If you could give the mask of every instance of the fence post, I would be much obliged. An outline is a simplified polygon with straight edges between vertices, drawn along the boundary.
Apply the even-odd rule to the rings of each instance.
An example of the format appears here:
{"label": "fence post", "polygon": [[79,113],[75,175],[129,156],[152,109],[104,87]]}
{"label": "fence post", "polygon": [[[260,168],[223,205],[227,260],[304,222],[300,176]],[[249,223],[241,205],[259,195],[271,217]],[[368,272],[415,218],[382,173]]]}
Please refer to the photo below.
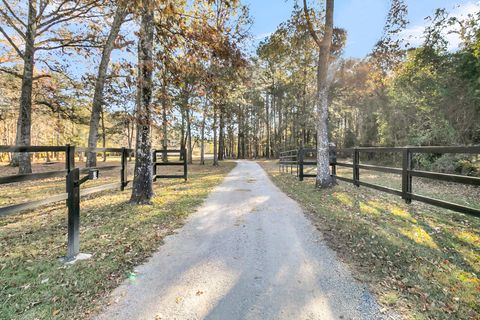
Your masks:
{"label": "fence post", "polygon": [[184,173],[184,178],[185,182],[187,181],[188,177],[188,166],[187,153],[185,147],[182,151],[183,155],[183,159]]}
{"label": "fence post", "polygon": [[353,175],[354,185],[358,187],[361,185],[359,183],[360,179],[359,161],[360,162],[359,152],[358,148],[354,148],[353,163]]}
{"label": "fence post", "polygon": [[75,168],[75,146],[72,146],[69,144],[66,145],[65,160],[65,169],[69,172]]}
{"label": "fence post", "polygon": [[66,261],[70,261],[74,259],[79,253],[79,239],[80,217],[80,192],[79,179],[80,170],[77,168],[70,171],[67,176],[67,189],[68,197],[67,201],[68,211],[68,247],[67,252]]}
{"label": "fence post", "polygon": [[121,175],[121,191],[124,191],[127,184],[128,177],[127,174],[127,151],[125,147],[122,147],[121,156],[121,169],[120,173]]}
{"label": "fence post", "polygon": [[303,148],[300,148],[298,152],[298,156],[297,164],[298,168],[297,172],[298,172],[299,181],[303,181],[304,179],[304,155],[305,153]]}
{"label": "fence post", "polygon": [[412,177],[410,171],[412,168],[412,161],[413,159],[411,151],[408,147],[404,148],[403,152],[402,167],[402,199],[404,199],[407,204],[410,204],[412,201],[410,194],[412,193]]}

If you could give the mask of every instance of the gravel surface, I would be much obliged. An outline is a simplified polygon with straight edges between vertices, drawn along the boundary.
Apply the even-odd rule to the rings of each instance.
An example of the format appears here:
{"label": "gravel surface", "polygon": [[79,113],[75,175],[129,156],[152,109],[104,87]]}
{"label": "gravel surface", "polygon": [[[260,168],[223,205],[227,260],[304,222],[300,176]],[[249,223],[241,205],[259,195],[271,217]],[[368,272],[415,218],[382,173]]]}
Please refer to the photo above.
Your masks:
{"label": "gravel surface", "polygon": [[282,192],[272,183],[263,169],[255,162],[239,161],[237,166],[211,194],[198,211],[190,216],[186,224],[174,235],[167,237],[164,244],[146,264],[136,269],[136,277],[131,277],[111,294],[111,304],[95,319],[220,319],[225,320],[248,319],[380,319],[388,318],[380,313],[379,307],[364,285],[353,279],[347,268],[336,258],[335,253],[326,246],[319,232],[304,215],[299,205]]}

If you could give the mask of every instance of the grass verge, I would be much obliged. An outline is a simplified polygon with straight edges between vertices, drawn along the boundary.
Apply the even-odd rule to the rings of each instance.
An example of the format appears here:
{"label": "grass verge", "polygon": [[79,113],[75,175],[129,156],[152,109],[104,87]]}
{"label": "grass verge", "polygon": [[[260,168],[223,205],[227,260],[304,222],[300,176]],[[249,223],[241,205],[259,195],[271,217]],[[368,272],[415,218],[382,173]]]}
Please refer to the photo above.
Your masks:
{"label": "grass verge", "polygon": [[65,266],[58,259],[66,253],[66,209],[63,203],[0,219],[0,312],[0,319],[84,319],[93,314],[105,301],[106,295],[127,277],[132,276],[133,268],[146,260],[161,244],[163,238],[182,225],[185,217],[200,205],[211,189],[222,181],[225,175],[236,165],[232,162],[225,162],[219,167],[193,165],[189,167],[189,180],[186,184],[181,180],[163,180],[154,184],[156,195],[151,206],[137,206],[129,204],[130,191],[111,191],[81,201],[81,252],[94,254],[90,260],[81,261],[72,266]]}
{"label": "grass verge", "polygon": [[340,182],[336,187],[326,190],[315,190],[313,178],[300,183],[293,175],[278,173],[278,167],[274,161],[259,162],[270,175],[274,183],[304,207],[331,248],[335,250],[341,259],[350,265],[355,277],[368,284],[384,306],[396,310],[409,319],[480,319],[480,219],[416,202],[411,205],[404,204],[399,198],[368,188],[356,188],[347,183]]}

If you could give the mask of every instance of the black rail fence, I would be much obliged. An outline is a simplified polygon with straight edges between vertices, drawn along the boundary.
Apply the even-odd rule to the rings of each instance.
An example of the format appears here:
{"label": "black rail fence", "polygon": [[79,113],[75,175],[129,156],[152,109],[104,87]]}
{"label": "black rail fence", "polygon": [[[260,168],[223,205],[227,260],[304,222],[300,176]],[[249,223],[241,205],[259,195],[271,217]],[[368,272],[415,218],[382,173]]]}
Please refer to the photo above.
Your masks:
{"label": "black rail fence", "polygon": [[280,151],[279,168],[280,172],[287,172],[290,168],[290,173],[293,173],[293,170],[294,166],[297,171],[298,171],[298,165],[299,149],[291,149],[293,150],[289,150],[281,152]]}
{"label": "black rail fence", "polygon": [[[131,182],[128,178],[129,157],[134,156],[134,150],[125,148],[79,148],[69,145],[63,146],[26,146],[22,147],[12,146],[0,146],[0,153],[20,153],[24,152],[33,153],[64,153],[65,169],[61,170],[27,174],[20,174],[0,177],[0,185],[62,177],[66,178],[66,192],[46,197],[42,199],[14,204],[0,207],[0,217],[23,211],[30,210],[50,204],[65,201],[68,209],[68,245],[66,261],[74,260],[79,252],[80,201],[81,197],[105,191],[118,189],[123,192]],[[168,178],[181,178],[187,180],[188,165],[185,148],[180,150],[154,150],[152,155],[153,163],[153,180]],[[95,168],[75,168],[75,153],[111,153],[120,155],[120,165],[103,166]],[[119,169],[119,182],[111,183],[80,190],[80,185],[88,180],[96,180],[101,172]],[[183,166],[183,175],[157,175],[157,166],[175,166],[178,165]],[[182,162],[169,162],[167,157],[165,162],[156,162],[159,151],[166,155],[170,154],[178,155]],[[89,174],[81,179],[80,174]]]}
{"label": "black rail fence", "polygon": [[[454,203],[417,194],[413,191],[413,178],[425,178],[440,181],[451,182],[465,185],[480,186],[480,177],[434,172],[414,169],[414,154],[480,154],[480,146],[440,146],[438,147],[366,147],[339,149],[332,147],[330,151],[330,157],[331,175],[339,180],[351,183],[358,187],[362,186],[399,196],[409,204],[413,201],[417,201],[478,217],[480,217],[480,209],[469,207]],[[305,178],[316,177],[316,174],[306,173],[305,169],[317,165],[315,158],[316,154],[316,149],[301,148],[296,150],[288,150],[280,154],[279,169],[282,173],[286,171],[296,175],[301,182]],[[361,180],[360,169],[399,175],[401,176],[401,190],[387,187],[367,182]],[[360,156],[363,153],[383,154],[390,153],[400,155],[402,167],[395,167],[365,164],[360,162]],[[337,167],[352,168],[352,178],[337,176]],[[340,162],[336,160],[339,153],[350,156],[353,162]]]}
{"label": "black rail fence", "polygon": [[[166,150],[163,149],[159,150],[153,150],[153,170],[154,182],[158,179],[183,179],[187,182],[188,176],[188,165],[187,154],[186,149],[172,150]],[[183,174],[179,175],[157,175],[157,166],[178,166],[183,167]],[[175,161],[171,162],[169,160],[169,154],[179,158],[179,161]],[[158,161],[157,154],[162,154],[162,161]]]}

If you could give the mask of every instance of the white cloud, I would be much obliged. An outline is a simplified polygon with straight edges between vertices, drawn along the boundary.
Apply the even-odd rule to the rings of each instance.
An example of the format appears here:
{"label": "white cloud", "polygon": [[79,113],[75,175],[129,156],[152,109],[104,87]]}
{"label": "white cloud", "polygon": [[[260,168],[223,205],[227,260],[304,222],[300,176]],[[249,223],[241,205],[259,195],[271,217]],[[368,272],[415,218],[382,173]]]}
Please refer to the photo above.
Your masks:
{"label": "white cloud", "polygon": [[[427,20],[425,23],[412,26],[413,27],[408,28],[401,33],[401,37],[409,42],[411,46],[415,47],[423,44],[424,40],[424,31],[429,22]],[[460,19],[468,17],[469,14],[473,14],[480,11],[480,1],[471,1],[460,5],[456,5],[453,9],[449,11],[451,17],[455,17]],[[458,30],[458,26],[453,26],[445,31],[444,34],[445,39],[448,41],[448,50],[452,51],[458,49],[461,43],[459,36],[453,32]]]}

